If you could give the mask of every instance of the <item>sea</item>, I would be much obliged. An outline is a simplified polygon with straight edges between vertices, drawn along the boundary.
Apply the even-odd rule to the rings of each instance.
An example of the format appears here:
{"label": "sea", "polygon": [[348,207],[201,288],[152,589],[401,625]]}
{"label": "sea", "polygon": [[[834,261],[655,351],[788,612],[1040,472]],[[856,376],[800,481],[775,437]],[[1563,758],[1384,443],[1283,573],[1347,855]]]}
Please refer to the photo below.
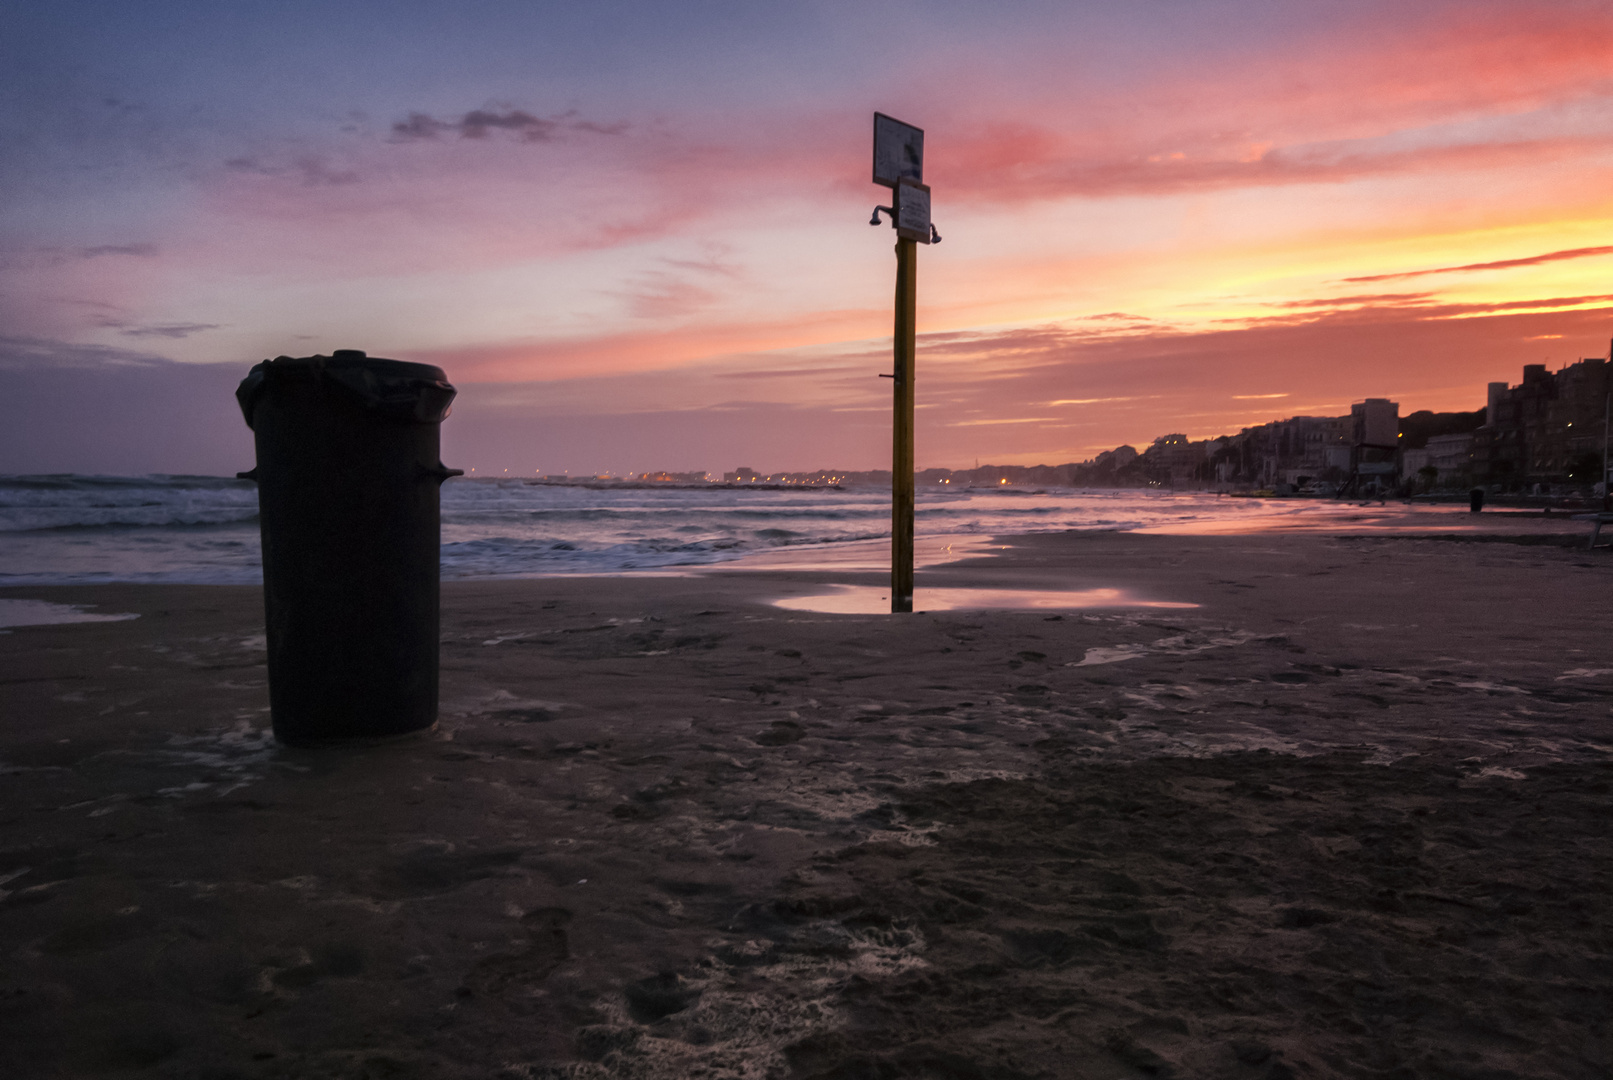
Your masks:
{"label": "sea", "polygon": [[[890,529],[890,491],[867,488],[648,487],[559,485],[523,480],[455,478],[442,485],[442,572],[444,579],[665,572],[730,563],[788,560],[844,563],[882,551]],[[0,476],[0,585],[110,583],[256,584],[262,581],[256,485],[222,477],[163,475],[137,476]],[[934,551],[1009,534],[1079,530],[1129,530],[1180,527],[1239,531],[1239,522],[1316,510],[1304,504],[1224,497],[1204,492],[1014,488],[920,489],[915,508],[919,543]]]}

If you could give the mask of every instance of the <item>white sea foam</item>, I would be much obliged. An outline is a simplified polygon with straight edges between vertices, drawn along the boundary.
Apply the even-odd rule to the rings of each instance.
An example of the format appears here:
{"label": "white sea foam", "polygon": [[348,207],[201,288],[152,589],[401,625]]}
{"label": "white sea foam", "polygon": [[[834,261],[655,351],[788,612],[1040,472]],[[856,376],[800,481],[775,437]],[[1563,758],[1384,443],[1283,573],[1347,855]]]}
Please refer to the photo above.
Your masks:
{"label": "white sea foam", "polygon": [[0,598],[0,628],[93,622],[123,621],[138,618],[134,613],[100,614],[86,612],[83,605],[60,604],[34,599],[20,599]]}
{"label": "white sea foam", "polygon": [[1124,645],[1113,647],[1095,647],[1086,649],[1082,660],[1065,665],[1075,667],[1099,665],[1122,662],[1140,658],[1147,655],[1146,647],[1139,645]]}

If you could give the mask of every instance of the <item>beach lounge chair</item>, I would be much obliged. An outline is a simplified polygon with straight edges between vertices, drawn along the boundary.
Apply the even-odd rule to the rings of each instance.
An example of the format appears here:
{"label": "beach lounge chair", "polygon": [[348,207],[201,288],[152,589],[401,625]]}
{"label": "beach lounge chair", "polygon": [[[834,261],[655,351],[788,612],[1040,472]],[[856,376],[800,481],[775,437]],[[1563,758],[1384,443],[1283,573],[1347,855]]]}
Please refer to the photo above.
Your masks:
{"label": "beach lounge chair", "polygon": [[1572,520],[1592,521],[1592,529],[1587,549],[1593,549],[1597,546],[1600,530],[1605,524],[1613,524],[1613,513],[1607,512],[1596,512],[1598,513],[1577,514],[1572,516]]}

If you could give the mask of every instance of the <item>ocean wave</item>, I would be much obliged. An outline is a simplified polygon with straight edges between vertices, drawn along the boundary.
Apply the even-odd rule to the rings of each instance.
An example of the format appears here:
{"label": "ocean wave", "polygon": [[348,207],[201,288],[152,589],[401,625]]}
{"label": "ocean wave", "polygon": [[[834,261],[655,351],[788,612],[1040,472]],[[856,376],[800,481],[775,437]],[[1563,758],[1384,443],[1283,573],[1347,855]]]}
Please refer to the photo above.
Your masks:
{"label": "ocean wave", "polygon": [[214,567],[195,565],[183,565],[157,569],[122,568],[114,570],[46,570],[15,572],[0,572],[0,587],[117,584],[262,585],[262,566],[254,565],[239,567]]}
{"label": "ocean wave", "polygon": [[860,532],[844,536],[824,537],[772,529],[759,531],[753,537],[721,536],[692,541],[662,537],[643,537],[624,542],[588,544],[554,537],[524,538],[503,536],[444,543],[441,548],[443,577],[512,576],[559,573],[597,573],[706,565],[737,560],[759,551],[790,547],[839,544],[884,538],[889,532]]}
{"label": "ocean wave", "polygon": [[[726,562],[781,549],[825,547],[889,537],[890,494],[873,490],[754,490],[730,488],[612,489],[529,484],[521,481],[455,480],[442,487],[442,570],[445,578],[643,571]],[[252,483],[221,477],[94,477],[54,475],[0,478],[0,583],[149,582],[250,583],[261,579],[256,488]],[[920,537],[981,536],[1068,530],[1116,530],[1179,522],[1244,517],[1253,502],[1164,492],[966,489],[917,493],[916,530]]]}
{"label": "ocean wave", "polygon": [[167,508],[154,509],[147,513],[140,513],[140,508],[110,508],[100,514],[87,510],[55,513],[48,511],[16,514],[0,509],[0,532],[53,532],[144,529],[154,528],[199,530],[227,528],[243,525],[258,525],[258,513],[255,507],[244,511],[177,511]]}
{"label": "ocean wave", "polygon": [[468,507],[444,503],[442,509],[443,519],[466,523],[511,522],[621,522],[639,519],[650,521],[673,517],[686,518],[693,514],[702,515],[716,521],[744,521],[753,522],[779,520],[825,521],[852,521],[889,515],[889,504],[887,500],[878,505],[862,508],[779,507],[756,508],[712,506],[639,506],[556,508],[494,507]]}
{"label": "ocean wave", "polygon": [[109,492],[132,491],[254,491],[255,485],[240,478],[178,474],[153,474],[142,476],[114,476],[67,474],[0,474],[0,505],[6,504],[10,493],[39,492]]}
{"label": "ocean wave", "polygon": [[533,540],[509,538],[488,538],[442,545],[441,570],[445,578],[536,575],[556,573],[598,573],[710,564],[742,557],[740,542],[726,539],[691,542],[673,542],[645,539],[624,543],[587,546],[561,540]]}
{"label": "ocean wave", "polygon": [[121,477],[40,475],[0,477],[0,534],[54,530],[245,525],[256,522],[258,506],[255,484],[231,478],[180,476]]}

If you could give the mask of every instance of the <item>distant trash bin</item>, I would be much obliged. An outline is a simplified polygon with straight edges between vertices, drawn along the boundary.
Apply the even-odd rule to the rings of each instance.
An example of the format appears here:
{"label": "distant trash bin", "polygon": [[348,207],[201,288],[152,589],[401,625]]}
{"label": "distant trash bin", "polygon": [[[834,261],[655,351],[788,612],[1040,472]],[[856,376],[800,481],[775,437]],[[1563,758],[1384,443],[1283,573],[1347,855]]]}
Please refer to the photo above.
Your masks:
{"label": "distant trash bin", "polygon": [[339,350],[329,356],[281,357],[255,365],[236,392],[246,422],[254,430],[257,466],[241,476],[258,483],[262,545],[271,716],[276,739],[293,744],[357,737],[395,735],[431,727],[438,715],[440,484],[461,471],[444,468],[440,460],[440,426],[456,392],[435,366],[368,357],[360,350]]}
{"label": "distant trash bin", "polygon": [[1485,498],[1485,492],[1483,488],[1476,487],[1470,490],[1470,512],[1475,513],[1481,512]]}

